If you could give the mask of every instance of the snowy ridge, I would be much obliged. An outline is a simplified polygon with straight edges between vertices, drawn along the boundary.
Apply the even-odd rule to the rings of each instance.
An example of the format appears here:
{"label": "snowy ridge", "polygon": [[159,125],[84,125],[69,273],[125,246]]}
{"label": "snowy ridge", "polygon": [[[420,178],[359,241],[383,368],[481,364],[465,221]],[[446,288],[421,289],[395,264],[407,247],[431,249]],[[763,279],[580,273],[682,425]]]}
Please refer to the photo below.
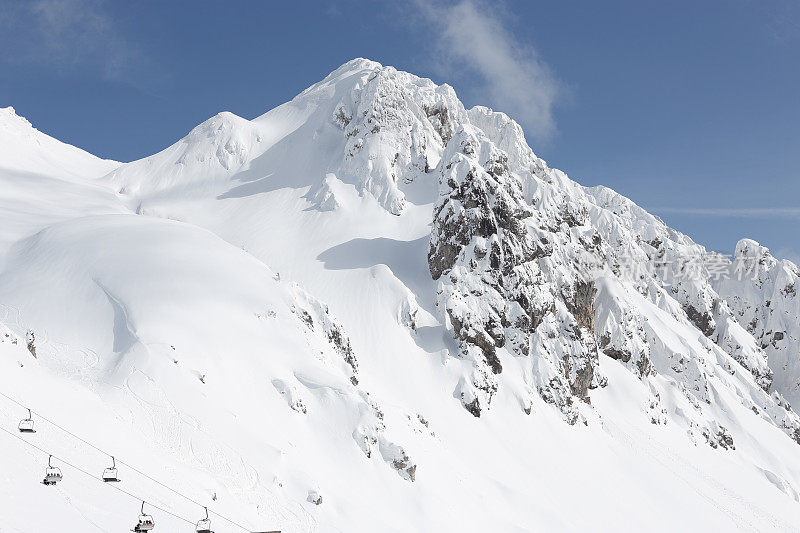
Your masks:
{"label": "snowy ridge", "polygon": [[[798,268],[749,240],[741,240],[732,259],[713,254],[607,187],[585,188],[535,155],[516,121],[487,107],[464,108],[452,88],[361,58],[346,63],[290,101],[252,120],[221,112],[163,151],[141,160],[105,169],[89,155],[21,126],[6,135],[32,155],[17,161],[0,146],[0,178],[15,198],[0,205],[0,303],[2,388],[107,447],[149,465],[189,495],[253,526],[291,531],[572,530],[793,530],[800,519],[800,419],[791,406],[800,400]],[[11,531],[27,531],[24,517],[11,510],[40,504],[76,523],[89,516],[99,531],[117,530],[132,502],[111,500],[101,488],[68,480],[52,492],[35,483],[42,458],[2,439],[0,449],[15,460],[0,505]],[[196,515],[195,509],[130,476],[131,488],[182,515]],[[72,459],[96,463],[77,446],[45,432],[34,437]],[[14,428],[17,409],[0,403],[3,427]],[[75,176],[66,185],[51,186],[67,170]],[[79,413],[89,413],[103,424],[88,426]],[[159,529],[180,530],[161,515]],[[39,176],[26,182],[15,168]]]}
{"label": "snowy ridge", "polygon": [[733,260],[725,265],[730,275],[726,278],[720,277],[714,284],[742,328],[749,332],[749,336],[742,335],[746,340],[735,347],[736,351],[757,353],[759,363],[766,356],[773,381],[773,387],[796,405],[800,405],[800,369],[796,355],[800,334],[800,301],[797,297],[796,291],[800,269],[789,260],[777,261],[766,248],[749,239],[743,239],[737,244]]}
{"label": "snowy ridge", "polygon": [[10,171],[32,173],[39,173],[63,179],[73,179],[77,177],[85,179],[99,177],[121,164],[117,162],[98,158],[73,146],[61,142],[35,129],[27,119],[16,114],[13,107],[0,108],[0,143],[3,147],[3,156],[0,162],[0,167],[6,172]]}
{"label": "snowy ridge", "polygon": [[[178,187],[186,182],[196,185],[198,181],[212,180],[220,175],[229,175],[238,171],[255,155],[262,138],[257,128],[251,122],[228,112],[223,112],[209,119],[195,128],[182,140],[155,156],[123,166],[112,174],[110,179],[124,181],[124,176],[133,172],[144,172],[159,175],[159,181],[152,184],[155,191]],[[121,193],[136,193],[140,190],[129,190],[123,187]]]}
{"label": "snowy ridge", "polygon": [[[478,362],[469,387],[458,392],[466,407],[477,416],[489,405],[502,369],[496,348],[505,347],[512,355],[532,360],[533,368],[522,376],[534,376],[531,385],[546,400],[558,405],[573,423],[576,419],[573,398],[590,401],[589,390],[606,384],[598,368],[597,350],[626,363],[643,380],[660,373],[674,380],[693,409],[675,408],[673,417],[690,435],[701,434],[713,447],[733,445],[726,428],[700,407],[712,403],[713,387],[725,386],[734,389],[745,407],[760,406],[767,418],[797,440],[800,418],[788,409],[779,392],[768,395],[772,373],[763,352],[711,286],[708,271],[701,263],[697,276],[677,279],[645,276],[647,262],[680,264],[682,260],[706,258],[704,250],[608,189],[594,189],[592,197],[558,171],[551,170],[524,145],[521,129],[511,127],[504,117],[489,121],[490,112],[481,109],[479,115],[509,152],[502,151],[479,132],[467,130],[448,146],[457,153],[446,152],[440,180],[443,196],[434,211],[434,228],[429,258],[434,279],[446,273],[447,278],[439,292],[446,315],[462,345],[462,356]],[[640,294],[671,317],[659,329],[643,311],[644,303],[635,301]],[[627,280],[613,274],[623,260],[640,269],[640,276]],[[674,331],[685,326],[690,326],[684,337],[701,336],[699,345],[690,346],[684,339],[676,346]],[[744,381],[736,385],[727,382],[722,373],[735,373],[744,371]],[[655,389],[654,406],[663,395]],[[663,417],[655,416],[653,422],[668,421]],[[527,406],[530,401],[521,396],[520,403]],[[604,288],[596,300],[597,286]]]}

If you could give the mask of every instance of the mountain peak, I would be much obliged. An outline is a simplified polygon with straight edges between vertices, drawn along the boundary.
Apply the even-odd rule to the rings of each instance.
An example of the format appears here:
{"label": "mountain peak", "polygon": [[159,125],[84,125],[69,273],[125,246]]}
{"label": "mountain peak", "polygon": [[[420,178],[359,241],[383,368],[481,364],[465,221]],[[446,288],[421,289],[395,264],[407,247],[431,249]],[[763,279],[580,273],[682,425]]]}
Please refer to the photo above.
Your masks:
{"label": "mountain peak", "polygon": [[[144,195],[178,186],[191,186],[192,182],[215,187],[224,195],[236,182],[272,169],[295,168],[291,176],[286,176],[285,185],[320,187],[331,173],[341,181],[355,186],[359,194],[372,198],[391,214],[400,215],[405,208],[407,190],[437,164],[445,145],[459,124],[469,122],[466,111],[450,86],[438,86],[431,81],[366,59],[358,58],[344,64],[290,101],[251,121],[229,114],[219,114],[195,128],[183,139],[156,155],[121,169],[112,177],[122,189]],[[220,157],[231,151],[223,131],[236,138],[231,148],[240,148],[234,165],[225,164]],[[425,203],[434,202],[435,187],[429,184]],[[280,171],[272,179],[273,183],[282,180]],[[305,169],[303,173],[295,172],[298,163]],[[186,151],[194,153],[192,158],[185,158]],[[221,164],[207,164],[216,160]]]}
{"label": "mountain peak", "polygon": [[116,161],[104,160],[74,146],[62,142],[38,130],[25,117],[18,115],[13,107],[0,108],[0,167],[13,171],[45,175],[53,175],[66,178],[92,179],[103,175],[120,164]]}
{"label": "mountain peak", "polygon": [[32,125],[26,118],[17,114],[14,107],[9,106],[4,108],[0,108],[0,127],[6,134],[27,135],[34,131],[38,131]]}
{"label": "mountain peak", "polygon": [[381,63],[365,58],[357,57],[346,62],[330,73],[326,78],[334,78],[350,72],[361,71],[376,71],[385,68]]}

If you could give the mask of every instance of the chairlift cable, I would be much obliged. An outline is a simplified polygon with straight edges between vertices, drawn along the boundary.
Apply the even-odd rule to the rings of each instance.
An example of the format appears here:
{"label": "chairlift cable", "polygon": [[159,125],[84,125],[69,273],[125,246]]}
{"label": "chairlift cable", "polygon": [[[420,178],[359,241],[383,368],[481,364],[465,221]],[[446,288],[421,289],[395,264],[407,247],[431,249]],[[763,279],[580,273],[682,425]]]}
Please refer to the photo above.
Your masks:
{"label": "chairlift cable", "polygon": [[[91,443],[44,416],[37,411],[31,409],[17,400],[0,391],[0,396],[2,396],[23,408],[37,415],[37,417],[43,420],[88,446],[103,454],[113,458],[115,456]],[[206,508],[206,506],[189,497],[161,482],[121,459],[116,459],[120,464],[124,465],[133,471],[190,502],[202,508]],[[216,516],[245,531],[250,532],[250,529],[223,515],[213,510],[208,510],[207,512]],[[108,485],[119,490],[124,491],[115,485]],[[23,442],[29,443],[22,438]],[[20,438],[18,435],[13,436]]]}
{"label": "chairlift cable", "polygon": [[[51,454],[38,446],[1,427],[1,430],[22,442],[32,447],[42,453],[56,459],[61,463],[93,479],[98,480],[97,476],[73,464],[58,456]],[[194,526],[194,522],[159,506],[155,505],[148,501],[148,505],[158,510],[190,524]],[[115,485],[108,485],[104,485],[115,489],[138,501],[147,501]]]}

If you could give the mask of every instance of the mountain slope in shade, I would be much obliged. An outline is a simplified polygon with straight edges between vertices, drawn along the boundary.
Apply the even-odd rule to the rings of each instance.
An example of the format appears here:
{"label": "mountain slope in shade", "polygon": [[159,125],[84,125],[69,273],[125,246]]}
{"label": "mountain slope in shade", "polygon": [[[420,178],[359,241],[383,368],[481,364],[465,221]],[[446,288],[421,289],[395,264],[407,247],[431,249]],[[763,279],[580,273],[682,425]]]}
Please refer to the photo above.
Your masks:
{"label": "mountain slope in shade", "polygon": [[[800,419],[789,404],[797,398],[797,266],[775,260],[753,241],[741,241],[732,260],[709,252],[609,188],[584,188],[536,156],[513,119],[484,107],[465,109],[451,88],[359,58],[347,63],[291,101],[251,121],[223,112],[193,129],[186,137],[152,157],[105,169],[89,156],[76,168],[72,151],[51,150],[46,162],[34,156],[7,165],[52,181],[69,172],[71,188],[47,190],[14,170],[0,171],[0,179],[22,190],[14,210],[0,202],[0,216],[15,223],[3,231],[0,307],[8,336],[0,346],[3,389],[148,470],[203,504],[254,526],[290,531],[527,530],[792,530],[800,517]],[[116,530],[137,505],[92,483],[64,484],[46,493],[46,504],[73,523],[89,515],[98,530]],[[27,531],[24,513],[44,497],[33,468],[43,459],[5,437],[2,450],[16,461],[2,488],[10,531]],[[197,514],[197,508],[131,475],[130,487],[183,515]],[[51,431],[35,439],[93,467],[103,461]],[[80,209],[55,208],[57,197],[71,193],[86,204]],[[2,403],[4,427],[13,428],[19,409]],[[27,331],[34,332],[35,361],[25,347]],[[755,266],[743,277],[740,269],[752,259]],[[37,144],[22,134],[13,142]],[[87,424],[84,412],[104,423]]]}

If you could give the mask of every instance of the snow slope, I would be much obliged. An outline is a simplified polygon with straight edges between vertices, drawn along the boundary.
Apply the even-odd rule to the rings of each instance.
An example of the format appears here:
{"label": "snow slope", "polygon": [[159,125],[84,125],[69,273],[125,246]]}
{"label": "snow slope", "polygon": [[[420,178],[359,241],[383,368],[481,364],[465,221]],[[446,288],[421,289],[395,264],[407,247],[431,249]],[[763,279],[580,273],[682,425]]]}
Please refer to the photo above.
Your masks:
{"label": "snow slope", "polygon": [[[796,398],[797,305],[794,264],[777,262],[751,240],[739,243],[737,255],[758,257],[758,279],[716,276],[720,263],[731,274],[737,263],[710,253],[610,189],[582,187],[534,155],[515,121],[484,107],[465,109],[451,88],[359,58],[347,63],[291,101],[253,120],[221,112],[157,155],[125,164],[107,163],[42,135],[11,113],[0,115],[0,128],[14,150],[0,149],[2,240],[0,244],[0,390],[195,501],[122,467],[123,488],[153,504],[158,531],[192,530],[163,510],[197,521],[207,504],[217,532],[238,530],[214,511],[250,528],[290,531],[516,531],[691,530],[794,531],[800,521],[800,419],[788,403]],[[0,397],[4,467],[0,483],[0,524],[12,531],[117,530],[134,522],[138,501],[72,471],[55,489],[38,484],[48,457],[11,436],[24,409]],[[40,421],[45,430],[25,439],[92,472],[103,468],[109,457]]]}
{"label": "snow slope", "polygon": [[102,176],[121,164],[117,162],[98,158],[78,148],[61,142],[37,130],[23,117],[17,115],[13,107],[0,108],[0,142],[2,142],[3,157],[0,166],[5,173],[10,171],[34,173],[69,180],[95,178]]}
{"label": "snow slope", "polygon": [[12,107],[0,108],[0,203],[0,265],[7,249],[20,237],[34,232],[54,222],[90,214],[128,212],[107,188],[93,184],[90,180],[102,176],[121,164],[117,162],[100,159],[77,148],[60,142],[35,129],[26,119],[17,115]]}

